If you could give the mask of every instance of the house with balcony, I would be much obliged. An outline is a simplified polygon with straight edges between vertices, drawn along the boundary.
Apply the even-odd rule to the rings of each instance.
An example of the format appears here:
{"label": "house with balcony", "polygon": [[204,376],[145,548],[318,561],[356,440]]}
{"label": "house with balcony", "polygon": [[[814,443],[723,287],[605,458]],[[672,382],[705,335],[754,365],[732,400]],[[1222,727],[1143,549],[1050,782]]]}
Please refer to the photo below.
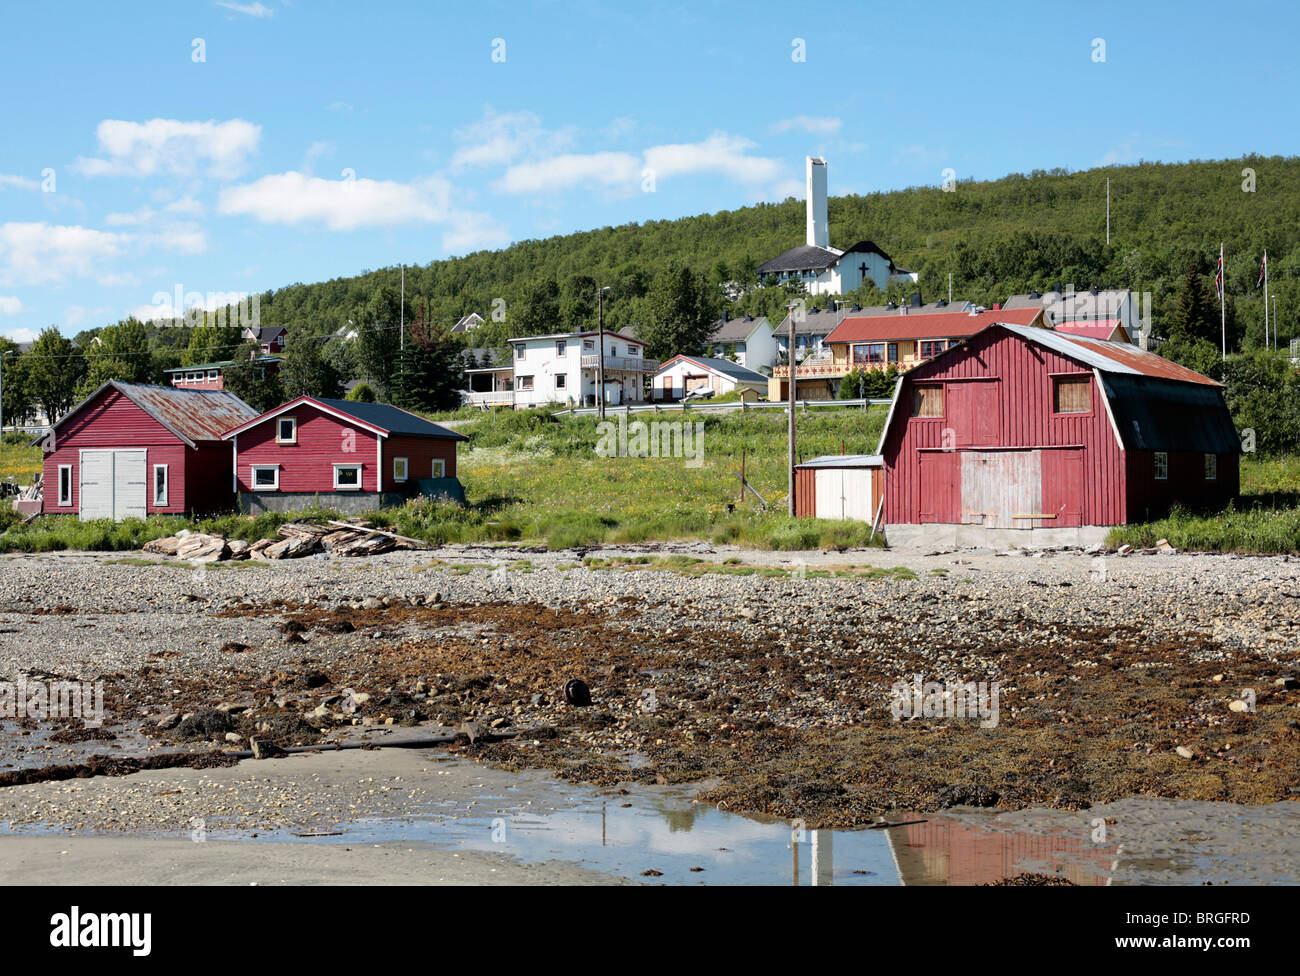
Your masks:
{"label": "house with balcony", "polygon": [[[233,359],[185,366],[163,370],[169,379],[170,385],[187,389],[220,391],[224,389],[225,371],[234,364]],[[263,355],[256,358],[254,362],[260,377],[277,374],[284,357]]]}
{"label": "house with balcony", "polygon": [[[1043,309],[1008,310],[996,309],[960,314],[948,311],[920,313],[873,315],[845,315],[835,329],[824,338],[822,355],[795,362],[796,399],[833,399],[838,393],[840,382],[851,373],[859,370],[895,368],[906,372],[996,322],[1031,327],[1043,324]],[[790,366],[782,365],[775,368],[769,386],[769,399],[786,399],[789,395]]]}
{"label": "house with balcony", "polygon": [[643,401],[646,377],[658,370],[659,362],[643,355],[646,343],[625,333],[590,331],[515,338],[510,340],[511,364],[468,370],[470,389],[465,396],[465,403],[486,406],[502,403],[521,408],[550,404],[592,406],[596,404],[601,361],[603,356],[604,402],[609,405]]}

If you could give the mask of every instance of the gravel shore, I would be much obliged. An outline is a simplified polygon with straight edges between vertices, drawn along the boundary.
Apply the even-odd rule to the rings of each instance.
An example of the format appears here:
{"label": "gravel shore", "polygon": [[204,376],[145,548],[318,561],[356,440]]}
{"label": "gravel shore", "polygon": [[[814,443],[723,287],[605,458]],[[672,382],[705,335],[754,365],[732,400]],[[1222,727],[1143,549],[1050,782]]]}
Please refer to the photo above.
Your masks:
{"label": "gravel shore", "polygon": [[[75,722],[4,721],[0,774],[9,783],[130,769],[133,760],[247,749],[252,735],[274,746],[330,741],[362,729],[397,725],[463,732],[458,750],[508,769],[547,768],[577,782],[715,782],[706,798],[736,809],[850,827],[888,809],[1051,806],[1070,811],[1143,793],[1189,800],[1271,803],[1295,798],[1300,782],[1300,694],[1287,679],[1300,671],[1300,560],[1175,554],[1096,557],[1075,551],[1004,555],[986,551],[770,553],[694,544],[576,552],[543,552],[469,546],[390,554],[360,561],[317,558],[196,570],[164,559],[78,553],[0,557],[0,678],[103,680],[108,723],[92,737]],[[890,686],[919,674],[925,681],[1000,682],[1000,713],[995,728],[965,719],[893,719]],[[592,708],[566,706],[560,690],[573,677],[592,687]]]}

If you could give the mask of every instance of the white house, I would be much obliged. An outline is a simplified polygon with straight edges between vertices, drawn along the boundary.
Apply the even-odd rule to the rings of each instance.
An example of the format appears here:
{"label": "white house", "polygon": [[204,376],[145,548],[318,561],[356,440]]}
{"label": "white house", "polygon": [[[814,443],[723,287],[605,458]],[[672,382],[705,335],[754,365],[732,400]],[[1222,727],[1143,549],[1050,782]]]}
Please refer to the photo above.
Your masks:
{"label": "white house", "polygon": [[[515,338],[510,340],[511,365],[468,370],[472,390],[464,395],[468,404],[509,403],[516,407],[528,407],[552,403],[579,406],[593,406],[596,401],[599,353],[603,343],[605,403],[613,405],[642,401],[644,377],[658,368],[658,361],[644,357],[645,343],[626,334],[608,331],[601,333],[592,331]],[[487,389],[476,389],[476,375]]]}
{"label": "white house", "polygon": [[755,318],[749,315],[730,319],[725,316],[715,323],[714,331],[707,342],[707,350],[714,358],[730,359],[751,370],[761,371],[765,368],[769,371],[776,361],[777,345],[772,325],[766,317]]}
{"label": "white house", "polygon": [[476,312],[470,312],[459,319],[452,327],[450,331],[455,334],[466,333],[474,331],[481,327],[485,322],[484,318]]}
{"label": "white house", "polygon": [[809,293],[837,295],[853,291],[869,278],[881,292],[892,281],[919,281],[919,274],[897,267],[890,256],[871,241],[860,241],[845,250],[829,245],[827,182],[827,163],[823,158],[809,156],[807,160],[806,185],[806,241],[759,266],[759,277],[775,276],[779,281],[798,280]]}
{"label": "white house", "polygon": [[652,398],[658,400],[680,399],[687,394],[702,389],[710,389],[716,396],[736,391],[750,390],[757,394],[766,395],[768,387],[768,377],[725,359],[679,355],[664,363],[657,371],[652,380]]}

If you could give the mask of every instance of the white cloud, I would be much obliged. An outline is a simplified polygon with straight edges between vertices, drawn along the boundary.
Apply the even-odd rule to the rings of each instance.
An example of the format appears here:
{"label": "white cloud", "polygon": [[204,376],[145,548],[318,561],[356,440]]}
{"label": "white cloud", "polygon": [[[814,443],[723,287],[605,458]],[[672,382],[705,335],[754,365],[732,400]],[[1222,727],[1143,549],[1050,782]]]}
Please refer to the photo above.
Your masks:
{"label": "white cloud", "polygon": [[68,306],[64,311],[62,324],[69,328],[78,328],[87,324],[102,324],[112,318],[115,310],[110,306],[89,307],[78,305]]}
{"label": "white cloud", "polygon": [[266,7],[260,1],[245,5],[223,0],[215,0],[215,5],[228,10],[255,18],[262,19],[269,18],[274,15],[274,11]]}
{"label": "white cloud", "polygon": [[175,216],[177,212],[185,212],[189,208],[183,207],[178,211],[172,209],[173,205],[168,205],[161,213],[147,206],[131,212],[117,212],[106,215],[105,222],[110,227],[140,227],[140,233],[133,238],[144,246],[157,247],[184,254],[200,253],[206,249],[207,241],[206,234],[200,226],[192,222],[177,220]]}
{"label": "white cloud", "polygon": [[9,316],[17,315],[26,310],[22,303],[17,297],[0,295],[0,315]]}
{"label": "white cloud", "polygon": [[511,165],[496,186],[503,192],[519,194],[551,192],[581,185],[595,185],[633,189],[641,182],[644,170],[651,170],[656,181],[699,173],[714,173],[745,185],[772,183],[780,177],[784,165],[775,159],[748,155],[755,144],[746,139],[719,132],[698,143],[668,144],[647,148],[640,158],[631,153],[605,152],[585,154],[567,154]]}
{"label": "white cloud", "polygon": [[119,257],[129,236],[77,226],[50,225],[42,222],[9,222],[0,225],[0,284],[43,285],[60,281],[69,276],[91,276],[97,274],[99,263]]}
{"label": "white cloud", "polygon": [[12,341],[16,343],[22,343],[33,342],[38,338],[38,334],[35,330],[28,328],[20,328],[6,331],[3,334]]}
{"label": "white cloud", "polygon": [[321,223],[333,230],[350,230],[370,226],[389,226],[414,222],[445,222],[451,214],[450,201],[451,186],[445,181],[433,179],[408,183],[368,179],[328,180],[295,172],[266,175],[251,183],[228,188],[222,191],[217,208],[223,215],[248,215],[261,222],[278,224]]}
{"label": "white cloud", "polygon": [[27,190],[34,190],[38,189],[39,185],[37,181],[17,175],[13,175],[0,173],[0,189],[10,187]]}
{"label": "white cloud", "polygon": [[567,154],[535,162],[522,163],[509,167],[497,185],[504,192],[518,194],[552,192],[573,186],[598,184],[608,187],[632,185],[641,178],[642,162],[635,156],[627,153],[603,152],[590,154]]}
{"label": "white cloud", "polygon": [[511,164],[523,156],[554,155],[572,143],[572,130],[552,131],[543,128],[539,117],[532,112],[497,113],[488,106],[481,120],[453,131],[453,139],[461,144],[452,157],[448,167],[453,173],[475,167]]}
{"label": "white cloud", "polygon": [[189,122],[159,118],[140,123],[118,120],[104,120],[97,128],[98,147],[105,158],[78,157],[73,169],[87,176],[149,176],[161,173],[192,174],[202,170],[206,175],[217,178],[233,177],[243,170],[248,157],[257,151],[261,133],[261,126],[239,119],[225,121]]}
{"label": "white cloud", "polygon": [[817,135],[829,135],[837,133],[842,126],[842,122],[839,118],[831,117],[813,117],[805,115],[802,115],[782,120],[772,125],[772,132],[781,133],[797,130]]}
{"label": "white cloud", "polygon": [[788,198],[793,197],[797,199],[803,199],[806,195],[806,186],[804,181],[793,179],[785,179],[777,182],[773,188],[772,199],[776,201],[783,201]]}

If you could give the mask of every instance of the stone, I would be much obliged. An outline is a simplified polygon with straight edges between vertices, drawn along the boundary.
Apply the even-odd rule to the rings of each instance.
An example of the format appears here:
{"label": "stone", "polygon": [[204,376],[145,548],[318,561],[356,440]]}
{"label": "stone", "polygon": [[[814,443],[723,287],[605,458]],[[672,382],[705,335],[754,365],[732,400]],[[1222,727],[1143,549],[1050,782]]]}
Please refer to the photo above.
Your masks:
{"label": "stone", "polygon": [[228,544],[231,559],[245,559],[249,557],[250,545],[246,540],[230,540]]}
{"label": "stone", "polygon": [[1169,543],[1167,539],[1162,538],[1156,542],[1155,550],[1161,554],[1173,554],[1178,551]]}
{"label": "stone", "polygon": [[226,742],[237,743],[242,743],[243,737],[239,734],[235,732],[227,732],[224,737]]}
{"label": "stone", "polygon": [[1188,760],[1191,760],[1195,758],[1195,754],[1189,747],[1179,745],[1181,746],[1176,747],[1175,752],[1181,757]]}
{"label": "stone", "polygon": [[154,726],[161,730],[169,730],[175,728],[181,720],[181,716],[175,713],[168,713],[158,717],[154,722]]}
{"label": "stone", "polygon": [[153,554],[175,556],[182,540],[179,536],[172,536],[146,542],[142,547],[142,551]]}
{"label": "stone", "polygon": [[1272,682],[1273,686],[1289,690],[1300,688],[1300,680],[1292,676],[1284,676],[1276,679]]}
{"label": "stone", "polygon": [[203,563],[227,560],[230,555],[230,548],[223,537],[194,534],[185,538],[178,546],[175,554],[177,558],[186,561]]}
{"label": "stone", "polygon": [[375,610],[383,608],[383,601],[375,597],[366,597],[361,603],[361,608],[368,610]]}
{"label": "stone", "polygon": [[1250,709],[1248,703],[1242,700],[1234,700],[1229,703],[1229,708],[1232,712],[1239,713],[1247,712]]}
{"label": "stone", "polygon": [[1119,546],[1119,548],[1116,553],[1121,556],[1126,556],[1133,552],[1133,546],[1126,544]]}

